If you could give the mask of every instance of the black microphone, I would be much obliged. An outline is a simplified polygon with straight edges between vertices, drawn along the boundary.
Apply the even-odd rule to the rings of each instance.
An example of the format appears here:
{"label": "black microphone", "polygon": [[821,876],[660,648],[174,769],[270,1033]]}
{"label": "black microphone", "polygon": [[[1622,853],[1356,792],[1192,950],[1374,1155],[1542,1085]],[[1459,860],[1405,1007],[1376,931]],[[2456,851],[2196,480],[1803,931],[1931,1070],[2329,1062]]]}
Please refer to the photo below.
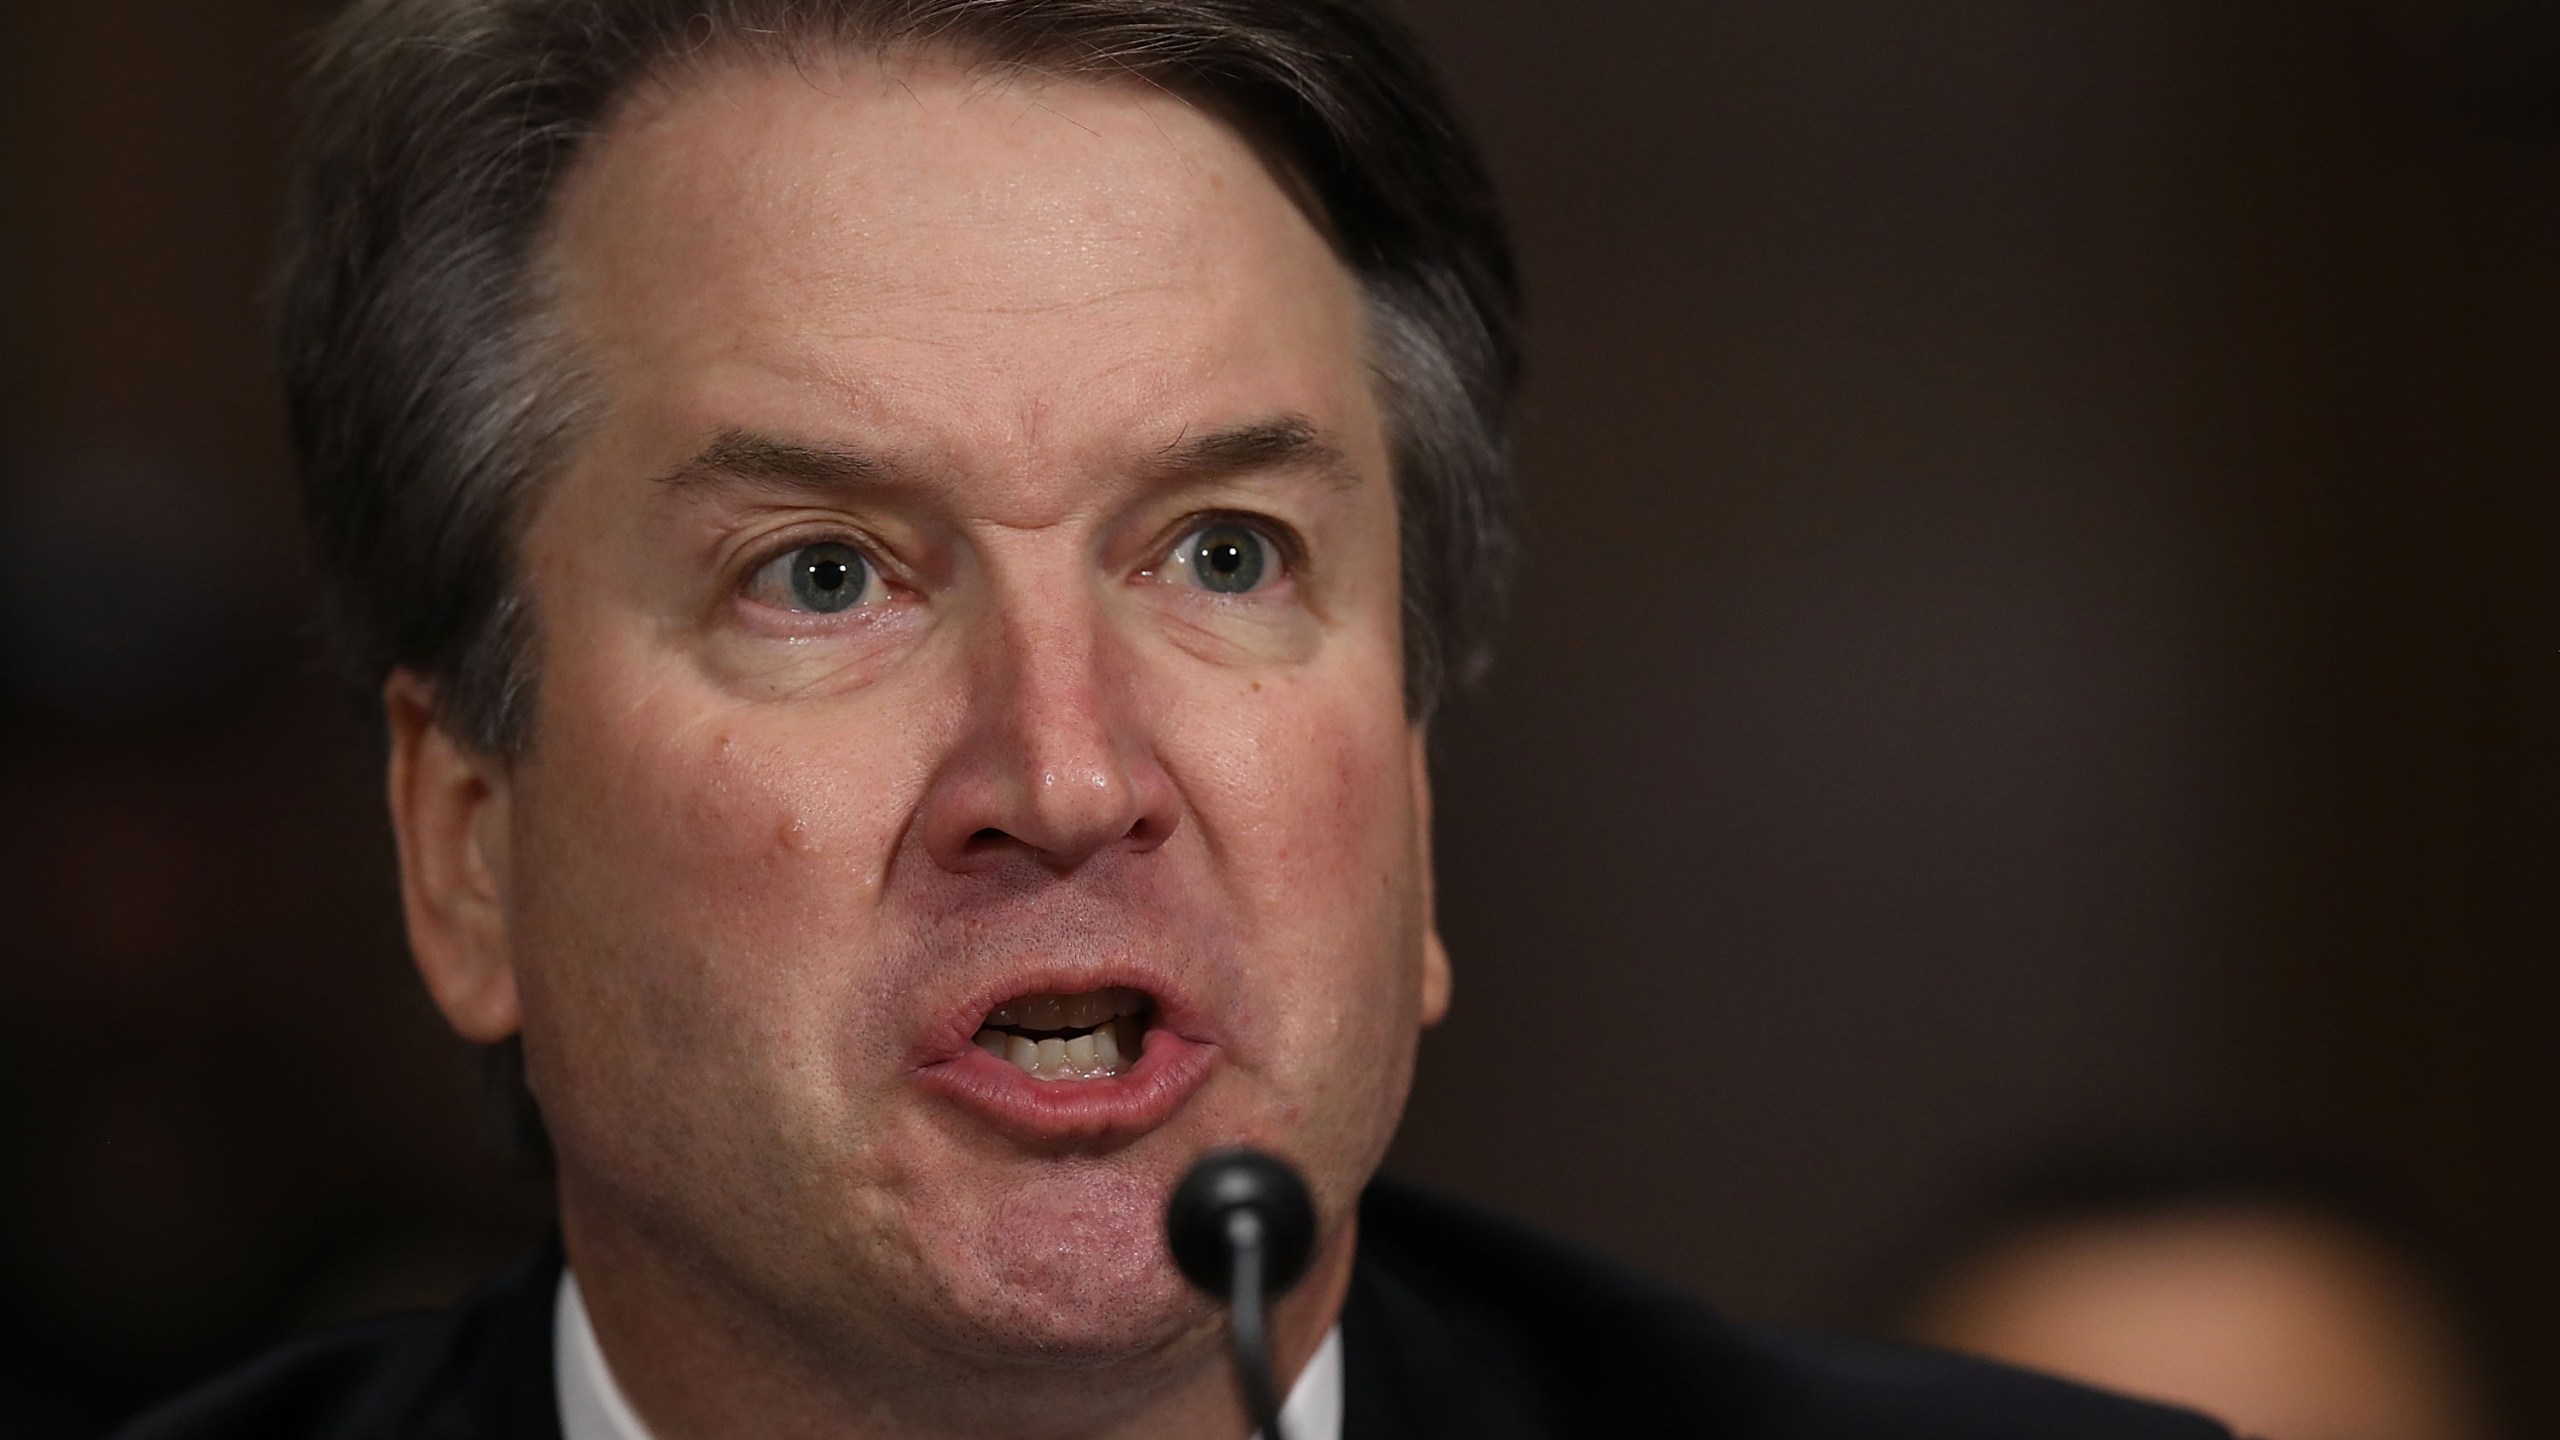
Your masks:
{"label": "black microphone", "polygon": [[1261,1152],[1237,1147],[1211,1152],[1195,1163],[1172,1194],[1165,1217],[1169,1247],[1179,1268],[1195,1287],[1229,1304],[1234,1357],[1249,1413],[1264,1440],[1286,1440],[1280,1432],[1265,1307],[1302,1278],[1311,1257],[1317,1224],[1306,1185],[1286,1163]]}

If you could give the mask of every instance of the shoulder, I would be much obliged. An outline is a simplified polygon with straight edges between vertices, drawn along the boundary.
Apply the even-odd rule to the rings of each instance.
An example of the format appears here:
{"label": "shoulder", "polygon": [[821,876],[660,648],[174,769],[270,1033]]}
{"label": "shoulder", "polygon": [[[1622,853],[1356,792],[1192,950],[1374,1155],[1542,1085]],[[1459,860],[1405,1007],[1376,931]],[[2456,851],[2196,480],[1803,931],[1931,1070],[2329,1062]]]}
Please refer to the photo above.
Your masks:
{"label": "shoulder", "polygon": [[1670,1288],[1512,1221],[1390,1181],[1380,1181],[1363,1199],[1360,1261],[1346,1315],[1346,1440],[1442,1435],[1550,1437],[1631,1433],[1641,1427],[1749,1440],[1830,1440],[1888,1434],[1908,1440],[2010,1440],[2063,1435],[2082,1440],[2228,1440],[2222,1428],[2196,1415],[2123,1399],[2007,1368],[1929,1352],[1733,1323]]}
{"label": "shoulder", "polygon": [[470,1436],[558,1440],[557,1404],[552,1381],[552,1307],[562,1263],[555,1247],[548,1246],[450,1310],[371,1321],[324,1331],[284,1346],[130,1423],[114,1440],[411,1440],[444,1440]]}

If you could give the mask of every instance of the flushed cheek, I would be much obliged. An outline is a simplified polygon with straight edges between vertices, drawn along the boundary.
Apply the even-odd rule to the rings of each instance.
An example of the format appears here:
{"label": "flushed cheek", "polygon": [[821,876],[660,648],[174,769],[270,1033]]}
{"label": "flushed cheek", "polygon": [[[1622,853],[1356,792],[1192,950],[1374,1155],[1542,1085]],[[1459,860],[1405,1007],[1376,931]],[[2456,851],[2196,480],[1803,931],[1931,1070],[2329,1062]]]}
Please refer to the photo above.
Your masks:
{"label": "flushed cheek", "polygon": [[[1247,931],[1267,966],[1255,985],[1259,1015],[1246,1029],[1272,1040],[1261,1060],[1280,1071],[1371,1072],[1409,1044],[1419,975],[1421,873],[1408,760],[1412,748],[1400,715],[1334,701],[1329,690],[1271,684],[1246,708],[1226,712],[1256,717],[1250,726],[1205,723],[1182,737],[1198,757],[1191,797],[1208,846],[1246,913]],[[1302,1072],[1289,1077],[1294,1092],[1322,1077]]]}
{"label": "flushed cheek", "polygon": [[1228,865],[1259,906],[1287,912],[1308,896],[1323,896],[1350,914],[1373,908],[1382,879],[1400,880],[1410,868],[1413,825],[1407,735],[1399,717],[1341,704],[1312,688],[1274,683],[1257,694],[1254,705],[1229,711],[1250,717],[1246,722],[1212,720],[1179,734],[1175,742],[1198,755],[1196,764],[1184,767],[1202,778],[1191,798],[1214,845],[1229,850]]}
{"label": "flushed cheek", "polygon": [[[700,1085],[798,1088],[823,1097],[851,1095],[829,1069],[870,1058],[842,1051],[844,1013],[863,980],[863,959],[878,952],[873,926],[886,846],[898,833],[889,797],[900,788],[895,752],[849,745],[799,747],[689,696],[674,703],[690,724],[649,703],[586,709],[614,723],[550,730],[517,817],[529,852],[517,868],[537,881],[520,901],[529,1027],[554,1029],[562,1062],[701,1076]],[[894,1042],[882,1036],[876,1051],[893,1055]],[[797,757],[824,755],[823,768]]]}

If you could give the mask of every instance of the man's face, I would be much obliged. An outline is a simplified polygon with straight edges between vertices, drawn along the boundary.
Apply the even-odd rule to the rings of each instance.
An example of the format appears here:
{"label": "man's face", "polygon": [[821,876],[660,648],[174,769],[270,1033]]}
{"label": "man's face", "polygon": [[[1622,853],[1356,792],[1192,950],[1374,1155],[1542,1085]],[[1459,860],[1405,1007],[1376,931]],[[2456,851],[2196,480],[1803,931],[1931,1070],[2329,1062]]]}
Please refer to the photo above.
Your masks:
{"label": "man's face", "polygon": [[522,550],[542,669],[531,751],[504,774],[486,836],[533,1083],[558,1144],[571,1242],[646,1247],[806,1330],[973,1354],[1128,1355],[1199,1320],[1158,1240],[1161,1201],[1186,1163],[1214,1144],[1253,1142],[1299,1161],[1336,1218],[1381,1156],[1406,1094],[1417,1032],[1443,1004],[1446,977],[1430,927],[1422,746],[1402,710],[1396,510],[1355,283],[1251,147],[1217,120],[1153,88],[1004,78],[933,62],[741,65],[685,78],[626,113],[565,184],[550,242],[560,320],[601,406],[530,518]]}

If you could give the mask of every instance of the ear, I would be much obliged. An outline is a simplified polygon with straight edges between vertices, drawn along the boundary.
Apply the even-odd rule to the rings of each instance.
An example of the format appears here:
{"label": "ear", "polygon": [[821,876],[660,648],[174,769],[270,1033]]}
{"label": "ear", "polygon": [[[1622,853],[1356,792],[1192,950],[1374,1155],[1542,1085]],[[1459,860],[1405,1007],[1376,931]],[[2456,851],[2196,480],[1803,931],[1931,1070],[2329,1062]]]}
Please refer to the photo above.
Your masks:
{"label": "ear", "polygon": [[1451,1000],[1452,976],[1450,961],[1436,923],[1436,883],[1434,871],[1432,836],[1432,809],[1426,728],[1418,723],[1411,728],[1409,765],[1422,891],[1423,952],[1420,1021],[1425,1028],[1436,1025],[1445,1016]]}
{"label": "ear", "polygon": [[413,956],[437,1006],[457,1032],[474,1043],[492,1044],[516,1033],[520,1022],[518,991],[507,941],[506,903],[509,774],[502,761],[460,744],[439,721],[433,683],[405,669],[393,673],[382,694],[389,733],[388,797],[398,851],[404,909]]}

